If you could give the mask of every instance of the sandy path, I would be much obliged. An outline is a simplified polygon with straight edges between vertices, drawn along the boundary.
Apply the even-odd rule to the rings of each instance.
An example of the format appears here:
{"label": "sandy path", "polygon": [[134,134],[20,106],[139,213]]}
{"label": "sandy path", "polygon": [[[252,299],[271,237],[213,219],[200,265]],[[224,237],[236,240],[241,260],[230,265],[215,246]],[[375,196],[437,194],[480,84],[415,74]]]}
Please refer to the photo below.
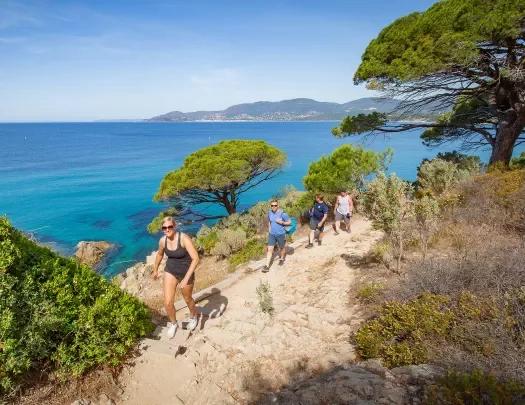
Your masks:
{"label": "sandy path", "polygon": [[[330,228],[327,232],[321,247],[315,245],[313,249],[299,248],[293,255],[289,255],[285,266],[279,268],[275,263],[269,273],[254,272],[245,276],[228,288],[198,304],[203,314],[211,313],[211,317],[203,317],[197,329],[192,332],[178,330],[176,338],[169,342],[164,335],[164,330],[159,330],[159,340],[145,340],[140,356],[134,360],[134,366],[125,369],[121,376],[121,383],[124,389],[120,403],[128,405],[207,404],[230,404],[247,403],[263,391],[275,390],[289,383],[294,379],[321,372],[354,359],[354,350],[348,339],[351,332],[359,321],[347,293],[354,279],[354,272],[340,255],[361,255],[367,252],[372,244],[382,235],[378,232],[372,231],[368,222],[357,220],[353,225],[353,233],[335,236]],[[261,281],[268,281],[271,285],[275,311],[272,317],[260,311],[255,289]],[[178,313],[179,320],[186,317],[185,309]]]}

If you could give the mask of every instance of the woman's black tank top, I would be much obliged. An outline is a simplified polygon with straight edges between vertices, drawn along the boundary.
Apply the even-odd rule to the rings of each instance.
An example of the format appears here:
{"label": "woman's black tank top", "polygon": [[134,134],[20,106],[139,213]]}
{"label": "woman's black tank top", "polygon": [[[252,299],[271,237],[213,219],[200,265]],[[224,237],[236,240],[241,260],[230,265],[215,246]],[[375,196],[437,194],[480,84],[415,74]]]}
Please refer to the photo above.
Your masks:
{"label": "woman's black tank top", "polygon": [[177,248],[174,250],[169,250],[167,246],[167,236],[165,242],[164,252],[168,258],[166,263],[166,267],[165,271],[171,274],[185,275],[189,268],[191,263],[191,257],[186,249],[181,246],[181,232],[178,232],[178,239]]}

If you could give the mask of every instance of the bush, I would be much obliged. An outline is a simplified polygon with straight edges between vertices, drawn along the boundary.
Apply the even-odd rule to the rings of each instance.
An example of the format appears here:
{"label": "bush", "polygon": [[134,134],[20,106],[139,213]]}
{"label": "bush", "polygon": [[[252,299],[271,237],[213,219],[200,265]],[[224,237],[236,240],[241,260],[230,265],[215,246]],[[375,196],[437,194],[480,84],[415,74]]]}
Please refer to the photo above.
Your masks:
{"label": "bush", "polygon": [[263,312],[269,314],[269,315],[273,314],[274,309],[273,304],[273,298],[271,294],[271,287],[269,283],[260,281],[259,285],[256,289],[257,297],[258,295],[260,307]]}
{"label": "bush", "polygon": [[218,231],[211,228],[204,224],[199,230],[194,240],[196,249],[202,252],[207,255],[209,255],[211,251],[215,246],[217,242],[218,238]]}
{"label": "bush", "polygon": [[424,293],[412,301],[404,303],[393,301],[385,303],[380,310],[378,317],[367,322],[361,326],[356,335],[356,345],[358,353],[365,358],[382,358],[386,366],[390,367],[426,363],[429,359],[429,353],[426,341],[434,335],[442,336],[448,333],[454,318],[453,314],[447,307],[449,301],[448,297]]}
{"label": "bush", "polygon": [[12,226],[5,217],[0,218],[0,390],[5,392],[14,386],[19,378],[27,372],[44,364],[52,364],[59,377],[77,376],[90,369],[100,365],[118,366],[138,338],[150,332],[153,327],[149,312],[145,305],[74,259],[65,259],[47,248],[39,247]]}
{"label": "bush", "polygon": [[515,157],[511,159],[510,166],[511,169],[514,170],[525,169],[525,152],[522,152],[519,157]]}
{"label": "bush", "polygon": [[422,249],[423,257],[426,257],[429,241],[438,229],[437,226],[439,215],[439,205],[437,200],[432,197],[424,196],[424,197],[415,201],[415,217]]}
{"label": "bush", "polygon": [[451,152],[439,153],[434,159],[430,160],[424,159],[422,163],[417,170],[417,188],[422,191],[427,190],[437,197],[446,192],[455,184],[459,182],[467,179],[480,172],[481,164],[479,157],[475,156],[469,156],[455,152]]}
{"label": "bush", "polygon": [[383,264],[387,268],[389,268],[389,265],[392,259],[392,246],[391,242],[387,240],[383,242],[379,242],[372,246],[372,247],[368,254],[371,259],[375,262]]}
{"label": "bush", "polygon": [[445,376],[439,379],[437,383],[432,385],[427,388],[425,403],[427,405],[473,405],[477,404],[496,405],[516,405],[525,403],[525,387],[512,380],[504,382],[499,381],[494,375],[477,370],[467,373],[460,373],[450,370]]}
{"label": "bush", "polygon": [[357,298],[361,300],[366,302],[370,302],[376,295],[379,292],[384,289],[384,286],[380,283],[372,282],[360,288],[357,294]]}
{"label": "bush", "polygon": [[361,197],[362,211],[372,222],[374,228],[379,229],[385,232],[392,243],[397,259],[397,264],[396,266],[398,273],[400,268],[400,262],[403,256],[404,247],[404,243],[407,238],[410,231],[410,221],[414,212],[414,205],[410,198],[413,193],[413,189],[411,185],[398,177],[394,174],[390,174],[388,177],[381,171],[377,177],[369,185]]}
{"label": "bush", "polygon": [[236,229],[227,229],[221,230],[217,232],[217,240],[214,246],[210,251],[212,255],[221,257],[226,258],[230,256],[234,253],[240,250],[247,242],[246,233],[241,227]]}
{"label": "bush", "polygon": [[457,169],[455,164],[438,158],[423,163],[418,170],[418,183],[421,188],[430,190],[435,196],[439,196],[444,192],[450,189],[453,184],[457,181],[456,174]]}
{"label": "bush", "polygon": [[230,259],[230,266],[234,268],[241,264],[247,263],[252,260],[256,260],[264,257],[264,248],[266,245],[266,239],[252,239],[247,242],[240,250],[232,255]]}

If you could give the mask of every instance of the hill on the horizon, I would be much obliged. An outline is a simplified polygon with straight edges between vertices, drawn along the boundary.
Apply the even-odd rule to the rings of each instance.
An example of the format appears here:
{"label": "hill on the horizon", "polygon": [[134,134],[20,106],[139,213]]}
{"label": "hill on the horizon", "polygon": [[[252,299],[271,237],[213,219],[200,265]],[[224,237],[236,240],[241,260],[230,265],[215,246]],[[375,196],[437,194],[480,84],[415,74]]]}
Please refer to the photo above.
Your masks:
{"label": "hill on the horizon", "polygon": [[[261,101],[253,103],[246,103],[232,106],[222,111],[200,111],[184,113],[179,111],[174,111],[145,120],[145,121],[166,122],[211,121],[307,121],[340,120],[349,115],[356,115],[361,113],[368,114],[375,111],[385,113],[389,113],[398,106],[399,100],[388,98],[362,98],[342,104],[330,102],[321,102],[311,99],[299,98],[297,99],[285,100],[277,102]],[[424,111],[417,117],[427,117],[431,115],[431,111]]]}

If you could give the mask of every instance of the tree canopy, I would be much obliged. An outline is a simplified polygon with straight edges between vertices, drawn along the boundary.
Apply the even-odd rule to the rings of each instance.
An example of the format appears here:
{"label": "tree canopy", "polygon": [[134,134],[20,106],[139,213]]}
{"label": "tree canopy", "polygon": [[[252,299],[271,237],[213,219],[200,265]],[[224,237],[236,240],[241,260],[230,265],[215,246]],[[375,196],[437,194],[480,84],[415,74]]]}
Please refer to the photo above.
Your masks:
{"label": "tree canopy", "polygon": [[401,102],[394,112],[398,120],[406,119],[423,110],[440,111],[447,107],[450,111],[432,123],[387,123],[387,114],[376,114],[345,118],[339,127],[333,130],[334,135],[341,136],[364,133],[371,130],[386,132],[397,132],[422,128],[428,129],[421,135],[426,144],[434,145],[453,140],[462,140],[465,148],[488,146],[492,149],[490,163],[501,161],[508,165],[514,146],[524,140],[522,136],[525,126],[525,2],[521,0],[441,0],[424,12],[411,14],[397,20],[382,30],[376,39],[371,41],[362,57],[362,61],[354,76],[354,84],[366,83],[369,89],[380,90],[384,96],[399,98]]}
{"label": "tree canopy", "polygon": [[369,175],[386,169],[386,165],[390,163],[394,152],[390,147],[381,153],[370,150],[364,150],[361,145],[357,146],[349,144],[335,149],[330,155],[321,157],[318,161],[312,162],[309,166],[307,174],[303,179],[303,185],[308,192],[315,193],[319,192],[326,193],[338,193],[342,188],[351,189],[361,189],[365,178]]}
{"label": "tree canopy", "polygon": [[172,203],[176,210],[171,209],[170,214],[175,214],[188,221],[194,221],[215,218],[220,218],[227,215],[210,216],[199,211],[196,206],[200,204],[217,204],[223,207],[228,215],[235,213],[238,207],[240,195],[262,183],[275,177],[281,173],[281,168],[286,164],[286,154],[275,147],[268,145],[265,141],[241,140],[228,140],[199,150],[186,157],[183,166],[166,174],[161,183],[158,191],[154,197],[154,201],[166,201]]}

